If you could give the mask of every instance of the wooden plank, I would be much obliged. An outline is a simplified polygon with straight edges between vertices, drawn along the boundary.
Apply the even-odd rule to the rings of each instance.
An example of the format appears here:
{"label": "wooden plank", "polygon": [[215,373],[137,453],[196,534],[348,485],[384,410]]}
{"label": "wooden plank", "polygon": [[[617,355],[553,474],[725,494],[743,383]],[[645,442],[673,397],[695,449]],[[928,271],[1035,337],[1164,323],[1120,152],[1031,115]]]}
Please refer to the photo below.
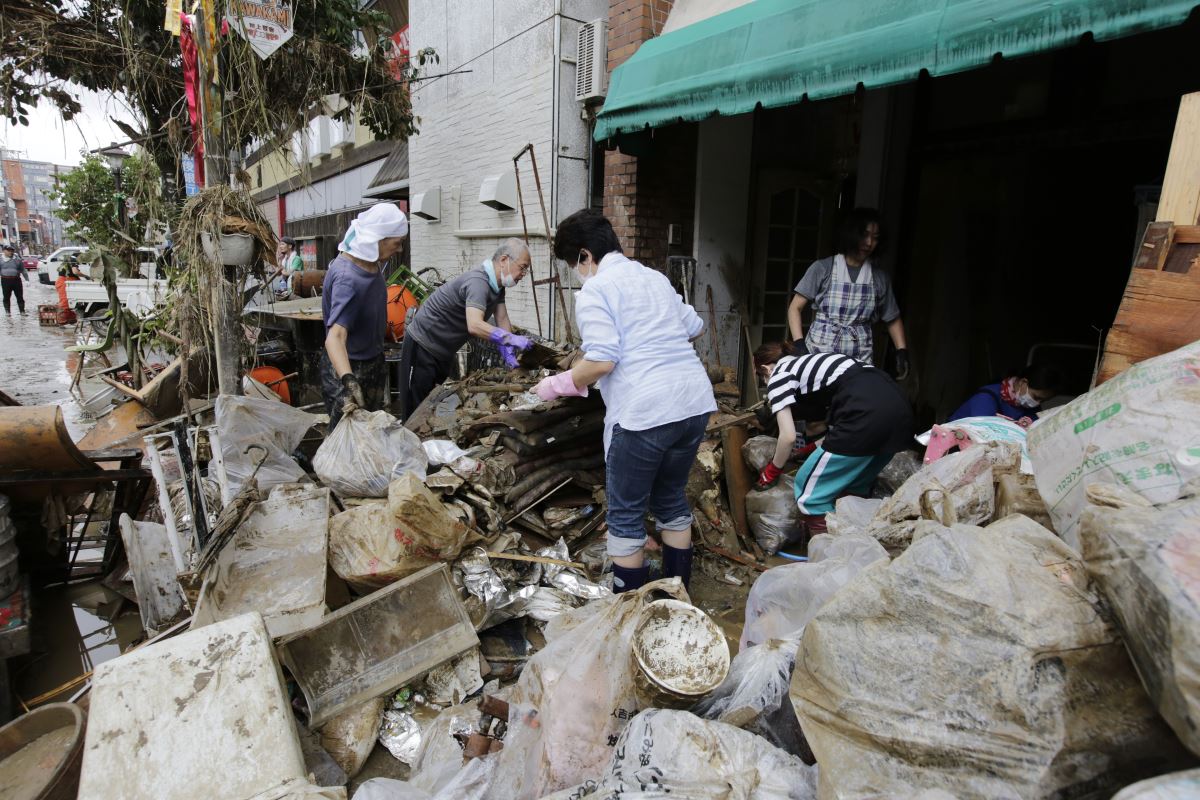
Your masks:
{"label": "wooden plank", "polygon": [[1193,225],[1200,221],[1200,91],[1182,96],[1164,178],[1162,190],[1156,217],[1157,221],[1172,221],[1180,224]]}
{"label": "wooden plank", "polygon": [[745,499],[752,486],[753,477],[743,458],[742,447],[749,438],[747,429],[743,426],[735,426],[724,429],[721,433],[725,481],[735,533],[743,549],[753,552],[755,556],[761,558],[761,550],[757,545],[749,528],[747,516]]}
{"label": "wooden plank", "polygon": [[1133,269],[1146,269],[1156,271],[1161,270],[1170,243],[1173,226],[1171,222],[1153,222],[1148,225],[1136,258],[1133,265]]}
{"label": "wooden plank", "polygon": [[1173,350],[1200,339],[1200,268],[1187,274],[1133,270],[1114,323],[1107,336],[1104,354],[1097,377],[1097,384],[1108,380],[1133,364]]}

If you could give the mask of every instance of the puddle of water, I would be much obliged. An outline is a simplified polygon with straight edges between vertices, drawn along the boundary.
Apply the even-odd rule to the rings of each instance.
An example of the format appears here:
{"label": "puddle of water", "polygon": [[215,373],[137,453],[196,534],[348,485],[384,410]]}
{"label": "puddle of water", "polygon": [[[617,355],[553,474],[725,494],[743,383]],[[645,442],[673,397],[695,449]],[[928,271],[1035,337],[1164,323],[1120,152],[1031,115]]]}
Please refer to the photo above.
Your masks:
{"label": "puddle of water", "polygon": [[[32,615],[34,630],[33,653],[15,660],[11,666],[12,679],[18,697],[26,701],[51,691],[94,669],[98,664],[114,659],[144,635],[136,608],[96,581],[67,586],[61,585],[36,591],[33,602]],[[80,686],[72,686],[44,702],[66,701]]]}

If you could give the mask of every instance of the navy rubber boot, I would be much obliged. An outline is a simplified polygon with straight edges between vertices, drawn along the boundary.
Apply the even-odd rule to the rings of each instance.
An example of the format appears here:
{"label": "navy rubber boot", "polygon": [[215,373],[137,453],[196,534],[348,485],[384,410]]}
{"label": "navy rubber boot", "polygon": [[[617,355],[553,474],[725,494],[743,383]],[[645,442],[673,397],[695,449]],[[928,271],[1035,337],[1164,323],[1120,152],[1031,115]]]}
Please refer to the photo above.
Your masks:
{"label": "navy rubber boot", "polygon": [[663,578],[679,577],[686,589],[689,584],[692,570],[693,552],[693,547],[677,548],[664,544],[662,549],[663,555]]}
{"label": "navy rubber boot", "polygon": [[639,589],[647,582],[649,574],[649,567],[645,565],[635,568],[625,567],[613,564],[613,588],[614,594]]}

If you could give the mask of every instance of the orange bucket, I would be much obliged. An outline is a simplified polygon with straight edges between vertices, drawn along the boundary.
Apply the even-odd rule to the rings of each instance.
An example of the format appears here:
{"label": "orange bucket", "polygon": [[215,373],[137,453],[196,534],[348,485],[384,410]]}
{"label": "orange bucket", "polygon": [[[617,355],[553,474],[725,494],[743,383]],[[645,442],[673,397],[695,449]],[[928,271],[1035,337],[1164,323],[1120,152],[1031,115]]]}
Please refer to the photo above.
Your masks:
{"label": "orange bucket", "polygon": [[387,287],[387,316],[388,338],[392,341],[399,341],[404,335],[405,320],[409,309],[419,306],[419,302],[410,290],[401,285],[392,285]]}
{"label": "orange bucket", "polygon": [[284,374],[280,369],[270,366],[261,366],[250,370],[249,377],[267,386],[274,392],[287,404],[291,405],[290,392],[287,381],[283,380]]}

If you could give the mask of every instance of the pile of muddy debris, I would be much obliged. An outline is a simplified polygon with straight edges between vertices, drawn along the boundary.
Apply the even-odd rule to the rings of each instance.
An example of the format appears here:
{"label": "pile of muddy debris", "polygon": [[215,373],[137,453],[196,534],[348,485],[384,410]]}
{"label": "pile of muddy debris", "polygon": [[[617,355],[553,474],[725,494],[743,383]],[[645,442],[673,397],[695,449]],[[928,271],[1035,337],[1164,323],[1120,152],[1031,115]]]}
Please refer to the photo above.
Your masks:
{"label": "pile of muddy debris", "polygon": [[1160,797],[1197,788],[1200,750],[1200,598],[1193,589],[1200,566],[1200,460],[1191,456],[1200,431],[1192,392],[1199,344],[1143,363],[1016,433],[969,420],[938,427],[929,440],[957,445],[897,454],[868,497],[842,497],[823,534],[805,542],[790,491],[750,492],[754,467],[774,442],[754,433],[754,412],[725,407],[714,415],[687,489],[697,512],[697,570],[688,588],[671,578],[613,595],[606,547],[601,398],[537,401],[534,374],[479,372],[439,387],[405,425],[384,412],[354,411],[325,436],[313,415],[263,398],[223,397],[183,435],[145,437],[157,488],[154,514],[122,517],[119,528],[147,641],[97,668],[77,698],[89,716],[61,715],[30,730],[63,729],[63,772],[79,780],[79,797],[355,798],[361,800],[630,797],[830,798],[835,797]]}

